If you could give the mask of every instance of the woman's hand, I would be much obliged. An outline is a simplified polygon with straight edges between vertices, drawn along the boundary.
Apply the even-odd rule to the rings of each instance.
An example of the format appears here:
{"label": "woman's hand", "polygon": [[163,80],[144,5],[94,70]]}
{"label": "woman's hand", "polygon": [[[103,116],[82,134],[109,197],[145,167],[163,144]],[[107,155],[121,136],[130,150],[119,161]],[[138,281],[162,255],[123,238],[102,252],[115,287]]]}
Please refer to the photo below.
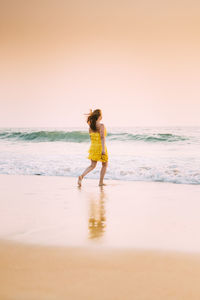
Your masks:
{"label": "woman's hand", "polygon": [[102,151],[101,155],[105,155],[105,151]]}

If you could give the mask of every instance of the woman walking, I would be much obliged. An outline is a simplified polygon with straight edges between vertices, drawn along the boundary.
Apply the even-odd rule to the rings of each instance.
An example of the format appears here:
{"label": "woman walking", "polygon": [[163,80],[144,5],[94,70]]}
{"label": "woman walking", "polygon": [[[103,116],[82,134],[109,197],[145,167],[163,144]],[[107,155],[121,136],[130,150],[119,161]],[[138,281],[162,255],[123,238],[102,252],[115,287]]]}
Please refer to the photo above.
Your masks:
{"label": "woman walking", "polygon": [[108,163],[108,155],[107,148],[105,142],[105,138],[107,134],[104,124],[100,123],[102,119],[102,113],[100,109],[97,109],[92,112],[91,110],[87,118],[87,122],[89,126],[89,133],[91,141],[91,143],[90,147],[88,151],[90,156],[86,157],[91,160],[91,165],[85,169],[85,170],[78,178],[78,185],[81,186],[82,180],[86,175],[96,167],[98,161],[102,162],[102,167],[100,172],[100,176],[99,185],[100,186],[106,185],[103,181],[106,171]]}

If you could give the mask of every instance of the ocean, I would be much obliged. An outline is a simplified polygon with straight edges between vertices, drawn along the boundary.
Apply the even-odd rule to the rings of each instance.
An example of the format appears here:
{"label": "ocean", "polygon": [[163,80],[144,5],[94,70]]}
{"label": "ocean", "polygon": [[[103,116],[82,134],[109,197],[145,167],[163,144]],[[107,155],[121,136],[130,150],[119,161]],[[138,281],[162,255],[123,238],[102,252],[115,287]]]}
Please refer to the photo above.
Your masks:
{"label": "ocean", "polygon": [[[200,184],[200,127],[178,127],[106,127],[107,131],[106,143],[109,157],[108,168],[104,179],[136,181],[149,181],[170,182],[178,184]],[[10,174],[76,177],[81,174],[86,167],[91,163],[87,158],[90,144],[90,139],[87,126],[83,128],[79,127],[57,128],[50,127],[46,128],[0,128],[0,174]],[[99,162],[96,168],[85,177],[87,178],[99,178],[101,163]]]}

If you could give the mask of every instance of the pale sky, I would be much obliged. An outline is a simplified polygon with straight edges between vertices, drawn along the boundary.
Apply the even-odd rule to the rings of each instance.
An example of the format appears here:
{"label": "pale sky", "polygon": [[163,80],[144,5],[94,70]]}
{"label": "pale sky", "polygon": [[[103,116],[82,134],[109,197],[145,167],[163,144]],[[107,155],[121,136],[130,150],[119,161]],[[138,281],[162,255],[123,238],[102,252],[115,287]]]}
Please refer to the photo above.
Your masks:
{"label": "pale sky", "polygon": [[101,108],[103,112],[103,122],[108,126],[141,126],[200,125],[200,1],[190,0],[175,1],[149,0],[106,0],[97,1],[91,0],[64,0],[26,0],[22,1],[0,0],[0,127],[59,126],[86,126],[84,114],[91,109]]}

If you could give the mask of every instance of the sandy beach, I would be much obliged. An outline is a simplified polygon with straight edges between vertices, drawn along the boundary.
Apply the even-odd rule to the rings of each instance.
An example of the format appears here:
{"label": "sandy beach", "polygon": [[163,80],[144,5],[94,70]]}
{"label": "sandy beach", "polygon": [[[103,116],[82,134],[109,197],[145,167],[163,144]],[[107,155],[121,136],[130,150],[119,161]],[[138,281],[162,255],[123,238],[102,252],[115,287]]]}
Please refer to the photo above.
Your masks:
{"label": "sandy beach", "polygon": [[107,300],[136,299],[140,300],[147,299],[170,299],[195,300],[199,299],[200,293],[199,279],[200,275],[200,255],[149,251],[119,250],[113,250],[106,249],[99,251],[92,249],[28,246],[18,244],[6,243],[0,243],[0,300],[15,299],[35,299],[39,300],[54,299],[86,299],[103,299]]}
{"label": "sandy beach", "polygon": [[198,237],[200,221],[198,215],[200,186],[171,184],[158,182],[127,182],[106,180],[107,186],[99,189],[97,180],[84,179],[82,188],[77,187],[75,178],[38,176],[6,175],[0,175],[1,188],[0,207],[1,226],[0,231],[0,300],[14,299],[27,300],[38,299],[104,299],[108,300],[129,299],[199,299],[200,295],[199,279],[200,275],[200,245]]}

